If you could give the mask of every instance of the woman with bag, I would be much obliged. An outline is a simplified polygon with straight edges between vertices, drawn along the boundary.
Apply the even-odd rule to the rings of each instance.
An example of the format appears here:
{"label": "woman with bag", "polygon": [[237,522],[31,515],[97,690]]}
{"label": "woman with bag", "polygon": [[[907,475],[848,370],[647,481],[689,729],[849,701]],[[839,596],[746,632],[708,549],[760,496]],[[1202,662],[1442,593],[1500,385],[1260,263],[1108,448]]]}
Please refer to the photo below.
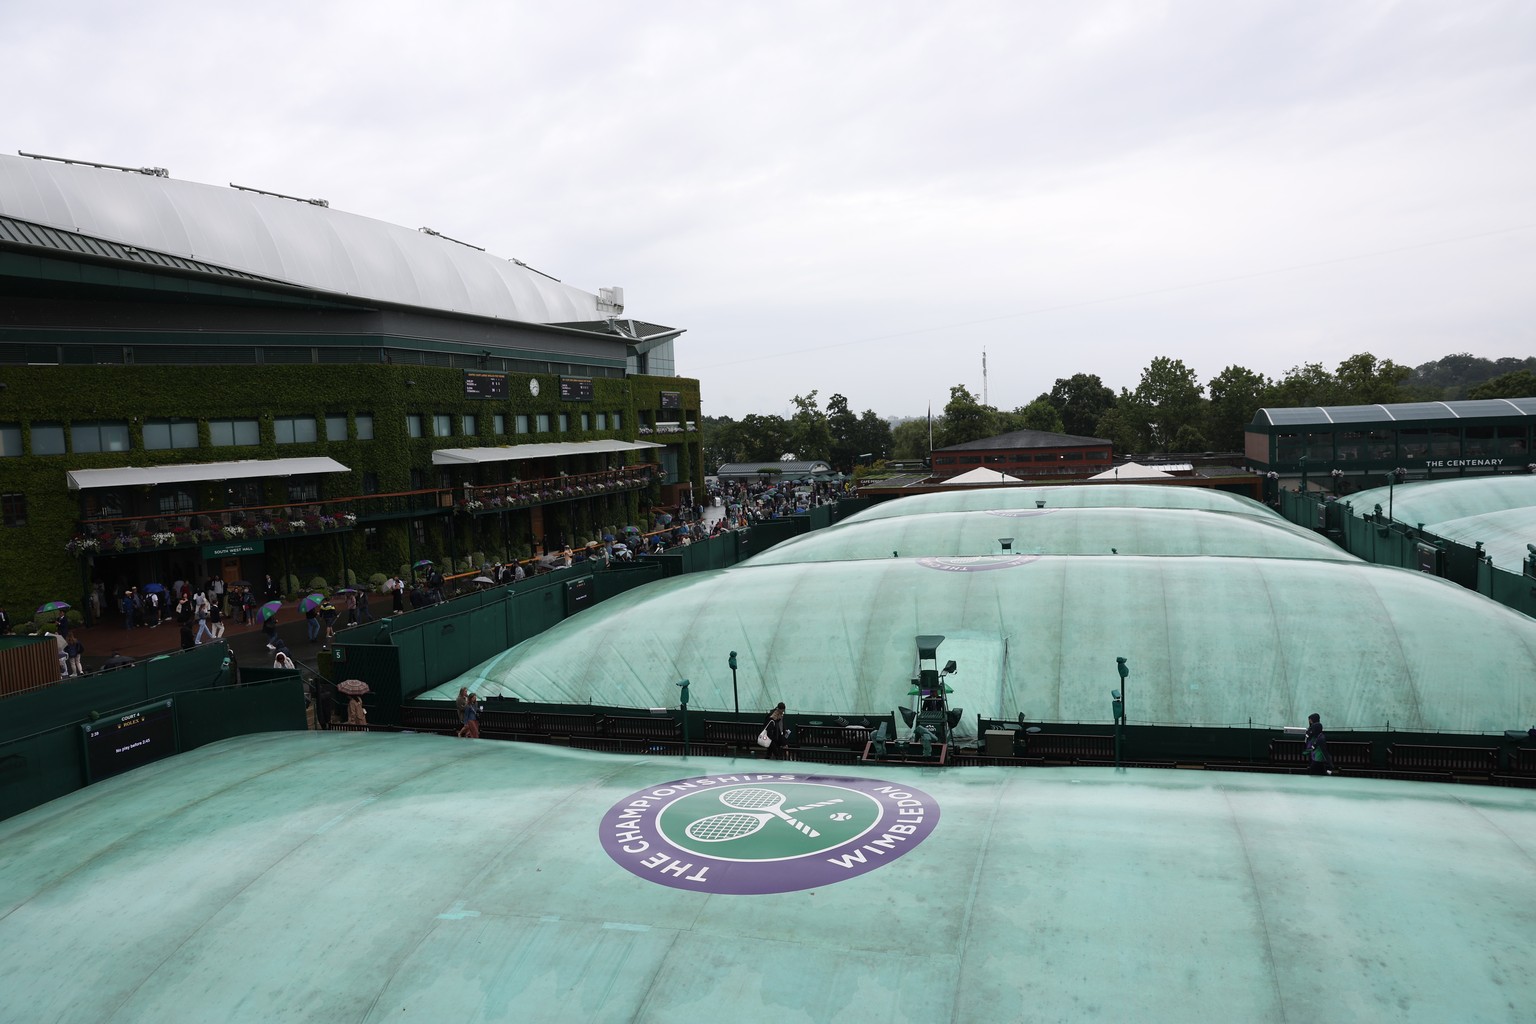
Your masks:
{"label": "woman with bag", "polygon": [[758,737],[758,745],[767,749],[767,758],[784,759],[787,745],[788,733],[787,725],[784,721],[785,705],[781,701],[769,714]]}
{"label": "woman with bag", "polygon": [[1304,752],[1307,759],[1307,770],[1309,774],[1335,774],[1334,765],[1327,751],[1327,738],[1320,721],[1320,714],[1312,713],[1309,717],[1304,746]]}

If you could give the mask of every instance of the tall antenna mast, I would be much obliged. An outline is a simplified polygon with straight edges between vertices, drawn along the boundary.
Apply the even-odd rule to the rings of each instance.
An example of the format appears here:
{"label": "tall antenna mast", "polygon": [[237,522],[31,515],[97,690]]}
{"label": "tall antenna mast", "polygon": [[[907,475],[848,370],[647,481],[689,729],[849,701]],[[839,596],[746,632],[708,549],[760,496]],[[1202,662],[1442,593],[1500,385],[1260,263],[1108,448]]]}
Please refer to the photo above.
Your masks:
{"label": "tall antenna mast", "polygon": [[988,396],[987,364],[985,347],[982,351],[983,386],[982,403],[983,407],[989,405]]}

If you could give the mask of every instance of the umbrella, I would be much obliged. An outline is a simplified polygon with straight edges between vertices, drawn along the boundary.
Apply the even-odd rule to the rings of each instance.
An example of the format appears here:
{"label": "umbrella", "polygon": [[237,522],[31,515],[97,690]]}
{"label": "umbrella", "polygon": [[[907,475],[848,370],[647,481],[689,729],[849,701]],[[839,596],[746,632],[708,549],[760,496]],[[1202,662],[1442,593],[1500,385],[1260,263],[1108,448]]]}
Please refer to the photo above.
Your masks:
{"label": "umbrella", "polygon": [[325,599],[320,593],[312,593],[301,599],[299,603],[300,610],[306,612],[317,608],[324,603]]}
{"label": "umbrella", "polygon": [[673,521],[673,517],[669,514],[664,513],[656,517],[657,524],[661,526],[667,526]]}
{"label": "umbrella", "polygon": [[68,603],[60,601],[52,601],[39,606],[35,614],[40,615],[51,612],[68,610],[71,607]]}
{"label": "umbrella", "polygon": [[615,536],[610,532],[604,532],[602,535],[602,541],[611,543],[615,540]]}
{"label": "umbrella", "polygon": [[494,584],[495,581],[489,577],[481,575],[474,578],[472,582],[479,584]]}
{"label": "umbrella", "polygon": [[423,558],[414,563],[413,568],[418,569],[432,566],[434,564],[433,560]]}
{"label": "umbrella", "polygon": [[271,601],[260,606],[258,610],[262,619],[267,620],[275,617],[282,606],[282,601]]}
{"label": "umbrella", "polygon": [[343,594],[354,594],[359,593],[359,589],[352,587],[345,587],[334,590],[333,593],[338,595]]}
{"label": "umbrella", "polygon": [[641,532],[635,525],[627,525],[624,529],[625,534],[638,534]]}
{"label": "umbrella", "polygon": [[142,590],[147,593],[160,592],[164,592],[166,588],[161,583],[150,583],[142,586]]}
{"label": "umbrella", "polygon": [[250,581],[241,579],[234,581],[229,585],[239,587],[249,587],[252,585]]}
{"label": "umbrella", "polygon": [[370,692],[369,684],[364,681],[357,679],[347,679],[337,684],[337,690],[349,696],[359,696]]}

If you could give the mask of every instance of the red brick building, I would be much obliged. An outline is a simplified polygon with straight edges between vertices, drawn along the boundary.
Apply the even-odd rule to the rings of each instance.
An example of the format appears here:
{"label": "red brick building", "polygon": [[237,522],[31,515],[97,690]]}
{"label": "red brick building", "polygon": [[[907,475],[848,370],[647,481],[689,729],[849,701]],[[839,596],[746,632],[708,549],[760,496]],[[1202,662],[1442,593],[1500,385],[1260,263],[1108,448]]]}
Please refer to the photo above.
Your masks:
{"label": "red brick building", "polygon": [[1000,471],[1023,480],[1043,480],[1082,479],[1111,468],[1113,461],[1112,442],[1106,439],[1061,434],[1034,430],[1021,430],[988,438],[934,450],[932,454],[932,475],[936,478],[947,478],[981,467]]}

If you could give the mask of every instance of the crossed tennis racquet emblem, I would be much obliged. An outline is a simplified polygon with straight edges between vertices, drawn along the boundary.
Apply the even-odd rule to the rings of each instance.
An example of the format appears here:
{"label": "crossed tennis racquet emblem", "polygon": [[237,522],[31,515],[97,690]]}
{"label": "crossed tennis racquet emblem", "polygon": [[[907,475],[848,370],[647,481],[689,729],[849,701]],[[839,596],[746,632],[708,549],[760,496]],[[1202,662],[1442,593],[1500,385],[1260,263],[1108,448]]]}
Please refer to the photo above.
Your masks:
{"label": "crossed tennis racquet emblem", "polygon": [[785,809],[781,806],[786,798],[784,794],[769,789],[745,787],[719,793],[721,803],[734,810],[697,819],[686,827],[685,836],[698,842],[722,842],[741,838],[759,831],[770,820],[778,818],[810,838],[820,837],[819,831],[792,816],[796,813],[841,803],[841,797]]}

